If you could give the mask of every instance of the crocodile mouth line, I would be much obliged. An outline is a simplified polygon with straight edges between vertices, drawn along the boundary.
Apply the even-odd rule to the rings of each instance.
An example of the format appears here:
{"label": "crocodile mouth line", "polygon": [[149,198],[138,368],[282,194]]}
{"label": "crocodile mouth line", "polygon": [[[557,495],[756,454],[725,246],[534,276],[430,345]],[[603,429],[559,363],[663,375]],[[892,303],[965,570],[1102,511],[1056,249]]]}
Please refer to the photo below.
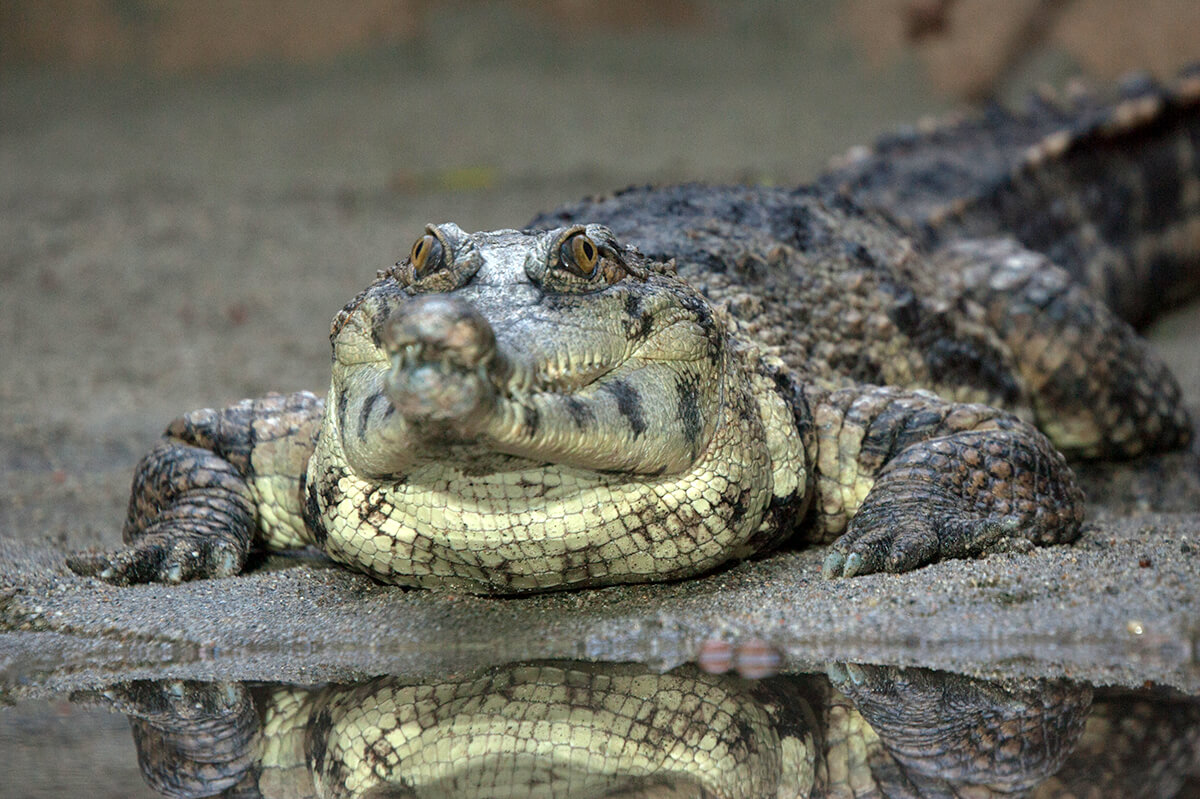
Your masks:
{"label": "crocodile mouth line", "polygon": [[491,383],[499,389],[501,385],[489,371],[489,366],[495,358],[493,354],[489,354],[479,361],[473,368],[453,356],[453,350],[444,350],[439,357],[431,358],[426,356],[426,350],[431,349],[422,342],[405,344],[389,357],[394,372],[410,372],[417,369],[437,365],[447,372],[458,371],[464,376],[472,373],[482,381]]}
{"label": "crocodile mouth line", "polygon": [[[482,354],[473,366],[451,349],[434,348],[422,342],[406,343],[389,355],[393,373],[408,372],[421,368],[435,366],[447,373],[457,372],[463,377],[473,375],[496,390],[498,398],[521,400],[533,394],[546,393],[568,396],[604,380],[632,361],[659,362],[671,360],[682,362],[700,360],[703,356],[698,354],[689,358],[655,356],[652,352],[655,343],[676,326],[688,323],[689,317],[682,312],[669,318],[653,335],[612,359],[593,350],[587,356],[571,358],[565,353],[550,353],[561,357],[544,358],[540,363],[533,359],[509,356],[498,347]],[[554,364],[557,374],[547,373],[547,364]]]}
{"label": "crocodile mouth line", "polygon": [[[491,385],[500,399],[519,400],[538,393],[572,395],[603,380],[636,357],[636,353],[609,363],[602,357],[575,359],[583,362],[562,370],[557,374],[548,374],[543,366],[523,359],[507,357],[499,351],[490,353],[473,366],[464,363],[451,352],[435,353],[423,343],[411,343],[391,354],[390,360],[393,373],[411,372],[421,368],[436,367],[448,374],[458,373],[460,377],[474,376],[482,383]],[[567,358],[561,358],[558,363],[568,363]]]}

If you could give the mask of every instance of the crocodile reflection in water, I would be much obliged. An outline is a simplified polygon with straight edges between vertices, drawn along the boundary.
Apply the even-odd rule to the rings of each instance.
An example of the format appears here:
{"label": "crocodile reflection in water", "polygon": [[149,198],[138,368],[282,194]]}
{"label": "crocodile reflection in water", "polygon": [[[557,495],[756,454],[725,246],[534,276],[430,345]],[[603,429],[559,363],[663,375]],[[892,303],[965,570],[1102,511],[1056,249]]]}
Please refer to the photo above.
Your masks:
{"label": "crocodile reflection in water", "polygon": [[705,673],[690,664],[663,674],[635,664],[537,662],[512,664],[425,683],[385,676],[357,685],[316,688],[138,681],[104,692],[111,703],[129,715],[143,773],[154,788],[166,796],[309,797],[635,796],[656,797],[1015,796],[1173,796],[1191,773],[1200,777],[1200,702],[1181,698],[1099,695],[1086,686],[1060,680],[990,682],[926,670],[867,666],[830,667],[829,675],[787,675],[757,681]]}

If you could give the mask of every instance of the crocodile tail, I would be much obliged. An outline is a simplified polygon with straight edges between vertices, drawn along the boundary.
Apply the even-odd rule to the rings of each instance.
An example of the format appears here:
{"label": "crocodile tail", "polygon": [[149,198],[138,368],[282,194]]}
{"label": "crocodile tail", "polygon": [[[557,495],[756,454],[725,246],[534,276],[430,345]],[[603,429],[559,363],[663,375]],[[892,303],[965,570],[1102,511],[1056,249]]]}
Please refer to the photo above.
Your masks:
{"label": "crocodile tail", "polygon": [[1013,235],[1027,248],[1044,253],[1129,322],[1139,325],[1200,293],[1200,63],[1185,72],[1167,88],[1146,80],[1127,82],[1118,101],[1106,104],[1082,95],[1055,104],[1041,97],[1020,113],[994,110],[919,133],[890,137],[870,150],[853,153],[822,179],[822,186],[887,213],[929,247],[958,239]]}

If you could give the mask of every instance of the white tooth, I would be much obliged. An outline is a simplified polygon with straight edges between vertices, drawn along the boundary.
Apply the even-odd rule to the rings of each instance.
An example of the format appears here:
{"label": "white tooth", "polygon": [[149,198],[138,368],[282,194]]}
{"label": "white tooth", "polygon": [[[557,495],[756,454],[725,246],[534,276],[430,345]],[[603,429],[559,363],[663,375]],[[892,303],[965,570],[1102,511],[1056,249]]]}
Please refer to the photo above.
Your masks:
{"label": "white tooth", "polygon": [[420,357],[421,347],[420,343],[414,343],[405,346],[401,353],[401,367],[406,369],[414,367],[418,362]]}

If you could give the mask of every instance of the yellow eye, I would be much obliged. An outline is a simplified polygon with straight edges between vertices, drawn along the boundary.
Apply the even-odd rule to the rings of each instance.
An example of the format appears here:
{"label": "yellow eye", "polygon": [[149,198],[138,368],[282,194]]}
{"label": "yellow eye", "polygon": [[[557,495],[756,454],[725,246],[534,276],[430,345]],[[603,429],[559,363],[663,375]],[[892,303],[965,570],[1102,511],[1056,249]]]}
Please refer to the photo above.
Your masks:
{"label": "yellow eye", "polygon": [[599,251],[594,242],[585,233],[576,233],[564,241],[560,249],[561,262],[568,269],[579,276],[590,279],[595,276],[597,266],[599,262]]}
{"label": "yellow eye", "polygon": [[414,243],[410,256],[410,260],[416,277],[420,278],[441,267],[444,254],[443,246],[437,237],[428,233]]}

